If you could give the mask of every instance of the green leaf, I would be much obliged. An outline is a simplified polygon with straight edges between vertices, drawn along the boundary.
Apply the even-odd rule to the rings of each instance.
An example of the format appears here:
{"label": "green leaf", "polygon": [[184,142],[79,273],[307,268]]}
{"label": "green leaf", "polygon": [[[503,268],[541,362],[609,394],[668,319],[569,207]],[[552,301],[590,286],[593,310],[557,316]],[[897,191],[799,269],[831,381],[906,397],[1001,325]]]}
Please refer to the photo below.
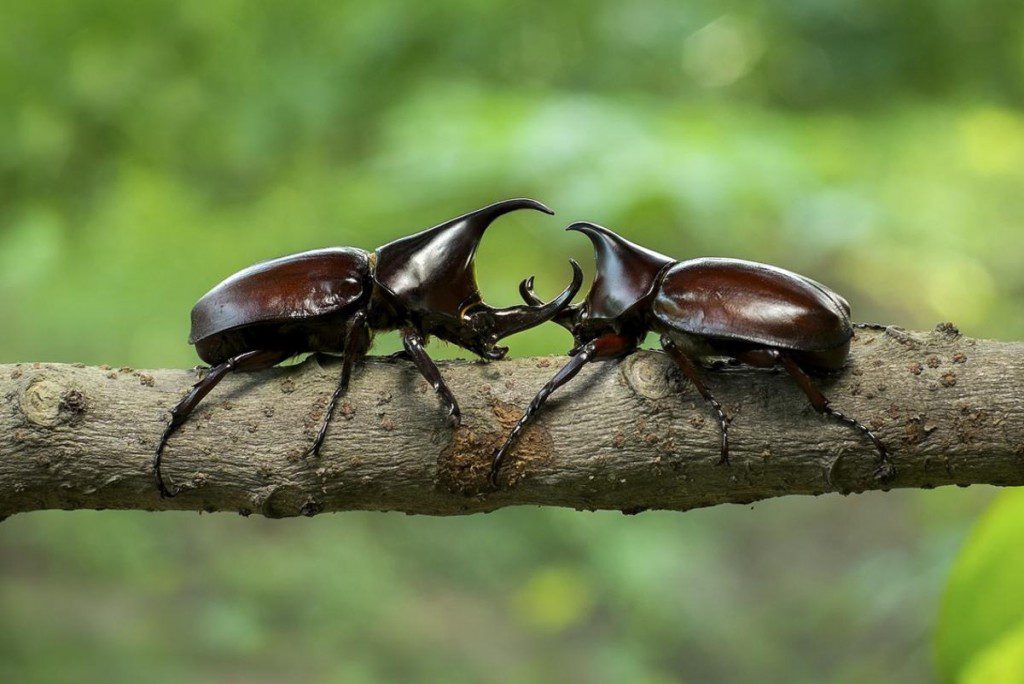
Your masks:
{"label": "green leaf", "polygon": [[1024,665],[1024,490],[1003,492],[980,521],[968,540],[953,569],[941,610],[937,638],[937,653],[939,672],[946,681],[987,682],[1024,681],[1019,678],[996,676],[979,678],[983,674],[1020,672]]}
{"label": "green leaf", "polygon": [[1017,683],[1024,682],[1024,620],[1014,629],[974,657],[966,666],[960,679],[965,684]]}

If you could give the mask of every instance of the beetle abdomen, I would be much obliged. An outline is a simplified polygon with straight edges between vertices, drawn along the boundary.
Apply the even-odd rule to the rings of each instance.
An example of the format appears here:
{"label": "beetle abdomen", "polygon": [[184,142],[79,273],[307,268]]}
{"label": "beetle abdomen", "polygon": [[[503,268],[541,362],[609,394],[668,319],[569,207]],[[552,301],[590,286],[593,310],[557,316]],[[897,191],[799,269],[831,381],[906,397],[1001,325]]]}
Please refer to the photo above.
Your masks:
{"label": "beetle abdomen", "polygon": [[297,322],[338,313],[369,296],[370,263],[368,252],[353,248],[327,248],[269,260],[242,270],[226,279],[201,298],[193,309],[190,343],[195,344],[207,338],[246,326],[271,322]]}
{"label": "beetle abdomen", "polygon": [[837,348],[849,341],[853,333],[847,310],[841,304],[844,300],[827,288],[800,275],[773,266],[733,259],[705,258],[678,263],[666,271],[652,308],[655,320],[666,332],[677,330],[706,337],[756,343],[774,347],[806,351],[822,351]]}
{"label": "beetle abdomen", "polygon": [[195,343],[196,353],[206,364],[215,365],[245,352],[261,350],[290,351],[296,354],[311,352],[342,353],[345,349],[345,341],[353,312],[344,310],[310,318],[303,318],[286,321],[273,321],[248,324],[205,337]]}

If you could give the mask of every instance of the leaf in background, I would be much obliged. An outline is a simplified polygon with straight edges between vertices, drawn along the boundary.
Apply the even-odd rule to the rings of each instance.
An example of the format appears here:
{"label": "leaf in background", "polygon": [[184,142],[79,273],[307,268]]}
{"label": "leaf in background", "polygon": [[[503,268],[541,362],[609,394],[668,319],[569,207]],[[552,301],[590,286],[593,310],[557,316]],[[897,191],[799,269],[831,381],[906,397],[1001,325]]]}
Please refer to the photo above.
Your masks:
{"label": "leaf in background", "polygon": [[983,682],[1024,682],[1024,627],[1024,491],[1016,490],[1003,493],[977,525],[954,566],[941,610],[937,638],[938,671],[946,681]]}
{"label": "leaf in background", "polygon": [[968,663],[960,679],[965,684],[989,684],[1005,682],[1014,683],[1024,682],[1024,621],[1019,626],[982,651]]}

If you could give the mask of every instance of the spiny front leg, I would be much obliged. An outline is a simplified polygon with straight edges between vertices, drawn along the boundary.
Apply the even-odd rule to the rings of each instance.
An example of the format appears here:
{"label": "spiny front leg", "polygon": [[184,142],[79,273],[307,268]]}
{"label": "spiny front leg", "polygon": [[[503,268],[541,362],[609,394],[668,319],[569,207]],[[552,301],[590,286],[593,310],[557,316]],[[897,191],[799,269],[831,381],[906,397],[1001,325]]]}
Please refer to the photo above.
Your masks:
{"label": "spiny front leg", "polygon": [[729,420],[720,404],[710,391],[700,374],[697,364],[668,338],[663,336],[661,342],[663,349],[670,356],[686,377],[695,387],[704,400],[710,405],[717,415],[720,428],[721,442],[721,456],[718,464],[729,465],[729,451],[728,430]]}
{"label": "spiny front leg", "polygon": [[498,476],[503,460],[518,436],[555,390],[572,380],[589,361],[622,357],[636,350],[637,340],[632,337],[627,337],[614,333],[609,333],[585,343],[573,349],[569,361],[537,394],[513,429],[504,443],[496,452],[493,458],[490,479],[493,486],[498,487]]}
{"label": "spiny front leg", "polygon": [[456,400],[451,391],[446,384],[437,366],[425,351],[423,338],[420,333],[410,328],[402,330],[402,338],[405,349],[422,375],[436,392],[447,413],[447,421],[450,427],[454,428],[459,426],[461,422],[461,413]]}
{"label": "spiny front leg", "polygon": [[530,403],[523,415],[515,425],[504,443],[494,454],[490,475],[490,481],[493,486],[498,487],[498,476],[501,466],[506,454],[527,424],[555,390],[568,382],[578,374],[584,365],[592,359],[596,350],[596,344],[592,341],[582,347],[558,373],[547,383],[542,388]]}

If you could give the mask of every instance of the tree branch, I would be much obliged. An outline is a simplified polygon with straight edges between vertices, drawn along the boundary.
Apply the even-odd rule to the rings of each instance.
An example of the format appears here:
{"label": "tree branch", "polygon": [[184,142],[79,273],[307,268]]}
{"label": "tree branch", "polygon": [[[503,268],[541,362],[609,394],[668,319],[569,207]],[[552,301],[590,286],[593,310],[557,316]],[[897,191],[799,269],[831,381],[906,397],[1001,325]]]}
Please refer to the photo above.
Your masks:
{"label": "tree branch", "polygon": [[660,352],[642,352],[620,362],[593,363],[553,398],[510,455],[499,492],[487,491],[489,458],[535,393],[565,361],[565,357],[531,358],[492,363],[456,362],[442,364],[442,371],[462,404],[463,428],[448,430],[435,396],[409,363],[371,358],[357,366],[349,393],[336,415],[320,459],[303,459],[341,368],[336,360],[314,357],[299,365],[225,379],[172,439],[165,453],[165,475],[183,491],[177,498],[160,500],[151,474],[151,457],[171,408],[197,376],[180,370],[141,371],[54,364],[0,365],[0,517],[39,509],[114,509],[235,511],[278,517],[346,510],[391,510],[441,515],[488,511],[511,505],[534,504],[634,512],[648,508],[682,510],[728,502],[743,503],[782,495],[973,484],[1024,485],[1024,344],[973,340],[943,325],[932,333],[862,332],[855,338],[850,364],[840,376],[819,381],[833,405],[874,429],[890,449],[899,474],[885,483],[873,477],[878,458],[870,443],[852,429],[816,414],[786,374],[738,369],[707,371],[709,383],[731,417],[732,466],[718,466],[718,428],[706,405]]}

